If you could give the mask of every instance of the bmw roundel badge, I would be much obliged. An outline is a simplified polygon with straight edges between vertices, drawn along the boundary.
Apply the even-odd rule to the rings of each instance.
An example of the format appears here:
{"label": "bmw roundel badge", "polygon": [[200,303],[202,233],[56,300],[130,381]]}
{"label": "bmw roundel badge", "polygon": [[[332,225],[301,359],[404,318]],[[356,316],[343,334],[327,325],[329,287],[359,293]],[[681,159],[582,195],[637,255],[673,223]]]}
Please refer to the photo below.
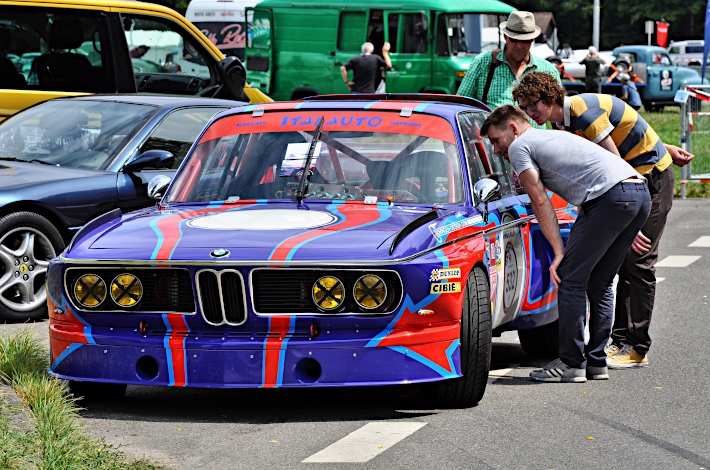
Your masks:
{"label": "bmw roundel badge", "polygon": [[223,258],[227,257],[230,253],[230,251],[229,250],[220,248],[221,249],[216,249],[211,251],[211,257],[216,258]]}

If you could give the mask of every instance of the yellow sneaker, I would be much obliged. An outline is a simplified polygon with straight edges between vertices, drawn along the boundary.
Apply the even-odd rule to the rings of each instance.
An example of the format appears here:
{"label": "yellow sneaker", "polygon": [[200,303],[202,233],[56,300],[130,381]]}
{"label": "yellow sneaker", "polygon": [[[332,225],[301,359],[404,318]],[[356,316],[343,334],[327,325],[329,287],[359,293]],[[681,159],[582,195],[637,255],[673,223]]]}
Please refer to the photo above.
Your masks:
{"label": "yellow sneaker", "polygon": [[606,346],[604,350],[607,356],[607,358],[609,358],[617,354],[620,350],[619,346],[613,343],[612,343],[607,346]]}
{"label": "yellow sneaker", "polygon": [[638,367],[644,367],[649,365],[648,355],[640,355],[631,345],[624,345],[618,353],[611,357],[607,357],[607,364],[609,369],[618,369]]}

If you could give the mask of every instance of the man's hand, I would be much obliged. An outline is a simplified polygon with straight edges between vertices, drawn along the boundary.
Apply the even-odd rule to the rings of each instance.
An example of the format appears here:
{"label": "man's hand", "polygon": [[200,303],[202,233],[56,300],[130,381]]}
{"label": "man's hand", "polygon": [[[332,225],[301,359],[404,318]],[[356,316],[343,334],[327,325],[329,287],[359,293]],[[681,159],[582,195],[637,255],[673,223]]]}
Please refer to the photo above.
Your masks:
{"label": "man's hand", "polygon": [[673,145],[668,144],[664,144],[672,159],[674,164],[679,167],[683,167],[693,159],[695,155],[690,153],[683,149]]}
{"label": "man's hand", "polygon": [[564,256],[563,254],[559,254],[561,255],[556,255],[554,259],[549,268],[552,284],[557,288],[562,281],[557,273],[557,269],[561,262]]}
{"label": "man's hand", "polygon": [[349,81],[347,83],[346,81],[346,85],[351,91],[352,89],[352,85],[353,87],[354,83],[355,82]]}
{"label": "man's hand", "polygon": [[386,52],[387,54],[390,50],[391,46],[389,42],[385,42],[382,48],[383,56]]}
{"label": "man's hand", "polygon": [[633,251],[640,255],[642,255],[650,251],[651,247],[651,242],[653,242],[640,231],[635,238],[633,242],[631,247]]}

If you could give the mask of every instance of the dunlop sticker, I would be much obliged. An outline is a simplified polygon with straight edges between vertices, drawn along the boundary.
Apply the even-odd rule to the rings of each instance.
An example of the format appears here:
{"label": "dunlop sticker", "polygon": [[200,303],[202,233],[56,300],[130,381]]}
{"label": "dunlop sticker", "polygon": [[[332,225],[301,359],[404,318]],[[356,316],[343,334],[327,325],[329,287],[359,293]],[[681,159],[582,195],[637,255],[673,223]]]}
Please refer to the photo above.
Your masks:
{"label": "dunlop sticker", "polygon": [[439,269],[433,269],[431,273],[430,280],[432,282],[448,279],[459,278],[461,277],[461,268],[441,268]]}
{"label": "dunlop sticker", "polygon": [[442,282],[440,283],[435,283],[431,284],[430,294],[438,294],[461,293],[461,282]]}

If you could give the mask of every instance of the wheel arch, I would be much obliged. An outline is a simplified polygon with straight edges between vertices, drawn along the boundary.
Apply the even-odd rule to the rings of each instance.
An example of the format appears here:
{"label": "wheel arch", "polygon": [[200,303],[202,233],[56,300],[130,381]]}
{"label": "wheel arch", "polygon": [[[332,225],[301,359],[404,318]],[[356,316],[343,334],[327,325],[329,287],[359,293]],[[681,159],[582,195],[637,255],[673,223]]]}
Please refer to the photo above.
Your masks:
{"label": "wheel arch", "polygon": [[72,235],[64,219],[58,211],[50,206],[36,201],[15,201],[0,208],[0,218],[12,213],[21,212],[31,212],[39,215],[47,219],[59,232],[66,245],[71,239]]}

